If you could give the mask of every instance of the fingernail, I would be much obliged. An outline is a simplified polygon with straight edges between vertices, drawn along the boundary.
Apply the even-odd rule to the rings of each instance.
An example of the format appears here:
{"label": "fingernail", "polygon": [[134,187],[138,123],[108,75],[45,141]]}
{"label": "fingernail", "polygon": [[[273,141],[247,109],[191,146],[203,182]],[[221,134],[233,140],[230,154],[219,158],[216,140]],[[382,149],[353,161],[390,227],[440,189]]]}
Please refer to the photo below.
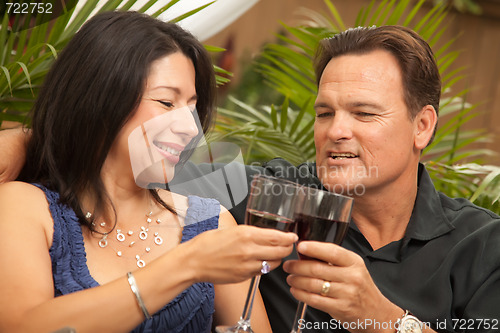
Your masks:
{"label": "fingernail", "polygon": [[289,262],[285,261],[282,266],[283,270],[288,273],[287,269],[288,265],[288,263]]}

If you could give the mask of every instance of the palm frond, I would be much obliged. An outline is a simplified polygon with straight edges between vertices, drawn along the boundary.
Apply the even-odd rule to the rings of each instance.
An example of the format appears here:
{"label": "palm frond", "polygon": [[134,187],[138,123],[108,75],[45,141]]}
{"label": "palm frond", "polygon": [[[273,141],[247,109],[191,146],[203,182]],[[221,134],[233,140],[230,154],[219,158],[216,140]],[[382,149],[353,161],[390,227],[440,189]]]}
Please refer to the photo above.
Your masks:
{"label": "palm frond", "polygon": [[[229,100],[233,103],[227,108],[219,108],[216,126],[214,132],[209,136],[209,141],[229,141],[241,146],[247,163],[269,160],[269,156],[280,156],[298,164],[305,159],[312,160],[315,154],[314,145],[306,144],[311,142],[313,116],[306,112],[310,105],[310,101],[306,101],[301,109],[295,110],[290,107],[287,99],[278,107],[272,105],[255,108],[229,95]],[[304,145],[299,144],[304,138],[308,139]]]}

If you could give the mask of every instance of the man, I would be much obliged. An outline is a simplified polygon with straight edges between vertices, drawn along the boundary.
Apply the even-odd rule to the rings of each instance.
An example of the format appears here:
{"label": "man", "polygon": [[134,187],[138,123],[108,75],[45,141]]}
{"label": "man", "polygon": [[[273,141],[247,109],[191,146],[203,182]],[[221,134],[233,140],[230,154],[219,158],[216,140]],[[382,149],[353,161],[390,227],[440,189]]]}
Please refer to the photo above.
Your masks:
{"label": "man", "polygon": [[[298,251],[319,261],[288,261],[280,268],[262,277],[261,291],[275,333],[289,332],[297,305],[293,297],[309,305],[306,318],[299,325],[303,332],[463,332],[494,332],[500,329],[500,217],[463,199],[451,199],[435,191],[425,167],[418,162],[421,152],[432,139],[436,127],[441,85],[438,71],[431,49],[415,32],[403,27],[387,26],[351,29],[321,42],[315,64],[319,90],[315,108],[317,114],[315,124],[316,162],[295,167],[280,158],[271,161],[262,168],[247,168],[247,175],[263,172],[354,197],[355,201],[349,230],[342,246],[315,242],[302,242],[297,247]],[[232,214],[242,222],[244,202],[232,208]],[[202,167],[191,171],[201,176],[205,171]]]}
{"label": "man", "polygon": [[[431,50],[425,41],[412,31],[404,27],[387,26],[383,27],[351,29],[322,41],[316,57],[315,68],[318,80],[318,95],[315,103],[316,117],[315,125],[316,165],[310,165],[311,174],[317,175],[326,189],[355,197],[350,228],[342,248],[333,244],[303,242],[298,245],[297,251],[322,261],[287,261],[283,266],[294,297],[323,312],[311,312],[301,326],[322,331],[336,331],[335,327],[347,328],[350,332],[412,332],[453,331],[488,332],[500,330],[500,220],[498,216],[463,199],[451,199],[436,192],[424,166],[418,163],[421,152],[432,139],[436,126],[441,86],[438,70]],[[269,318],[285,317],[286,305],[283,301],[282,307],[268,307]],[[261,292],[269,305],[268,289]],[[286,162],[272,161],[285,170]]]}

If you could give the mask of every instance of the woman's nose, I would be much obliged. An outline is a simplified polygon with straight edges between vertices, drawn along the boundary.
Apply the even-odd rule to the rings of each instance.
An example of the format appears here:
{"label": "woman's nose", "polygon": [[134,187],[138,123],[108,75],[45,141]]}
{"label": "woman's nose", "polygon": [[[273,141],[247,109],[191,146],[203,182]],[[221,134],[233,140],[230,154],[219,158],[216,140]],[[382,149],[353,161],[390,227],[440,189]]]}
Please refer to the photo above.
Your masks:
{"label": "woman's nose", "polygon": [[189,139],[193,138],[199,133],[200,129],[198,125],[199,123],[197,114],[196,109],[192,110],[192,108],[186,106],[180,109],[176,110],[176,114],[171,128],[172,132],[178,135],[181,135]]}

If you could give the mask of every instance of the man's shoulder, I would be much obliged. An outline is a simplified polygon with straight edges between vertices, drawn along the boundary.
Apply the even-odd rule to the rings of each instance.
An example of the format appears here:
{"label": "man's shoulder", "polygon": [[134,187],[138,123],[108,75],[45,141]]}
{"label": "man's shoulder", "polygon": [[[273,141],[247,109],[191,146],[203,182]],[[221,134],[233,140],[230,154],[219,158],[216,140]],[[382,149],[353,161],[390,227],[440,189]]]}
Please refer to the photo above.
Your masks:
{"label": "man's shoulder", "polygon": [[444,214],[452,225],[457,228],[468,228],[477,229],[485,227],[491,227],[500,230],[500,216],[489,210],[475,204],[464,198],[451,198],[442,193],[439,192],[439,195]]}

